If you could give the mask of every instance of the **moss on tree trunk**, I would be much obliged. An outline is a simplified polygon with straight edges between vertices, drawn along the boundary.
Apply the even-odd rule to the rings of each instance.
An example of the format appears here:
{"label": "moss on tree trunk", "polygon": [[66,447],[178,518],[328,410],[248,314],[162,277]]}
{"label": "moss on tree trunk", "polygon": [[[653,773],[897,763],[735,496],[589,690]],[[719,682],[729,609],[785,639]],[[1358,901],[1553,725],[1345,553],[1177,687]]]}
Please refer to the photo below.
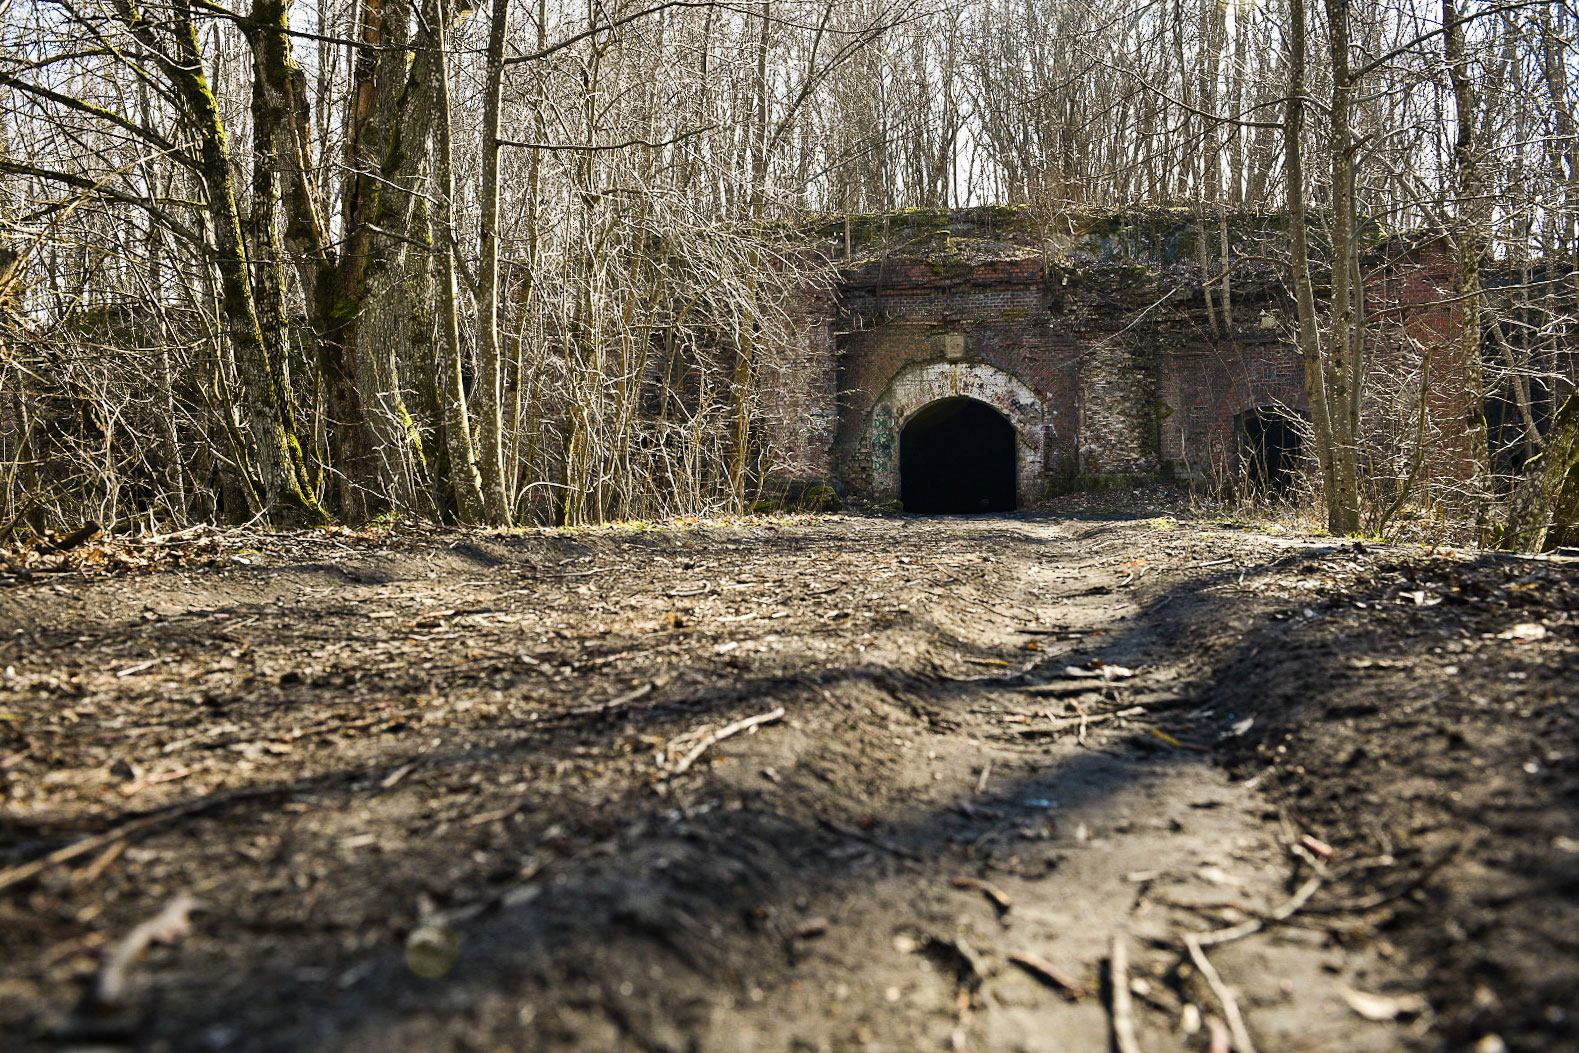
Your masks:
{"label": "moss on tree trunk", "polygon": [[1501,548],[1519,551],[1542,552],[1579,543],[1579,395],[1571,395],[1560,409],[1548,434],[1545,450],[1527,463],[1525,479],[1515,494],[1509,517],[1501,539]]}

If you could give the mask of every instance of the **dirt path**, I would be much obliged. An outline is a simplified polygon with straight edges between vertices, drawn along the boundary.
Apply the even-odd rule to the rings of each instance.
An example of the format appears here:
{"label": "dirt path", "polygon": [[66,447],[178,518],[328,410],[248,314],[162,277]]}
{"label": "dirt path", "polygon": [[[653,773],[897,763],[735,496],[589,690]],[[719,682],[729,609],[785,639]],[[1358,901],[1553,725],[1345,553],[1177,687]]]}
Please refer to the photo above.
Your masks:
{"label": "dirt path", "polygon": [[[1227,1013],[1182,938],[1259,919],[1301,896],[1292,917],[1205,952],[1261,1051],[1447,1048],[1563,1048],[1574,1007],[1571,927],[1497,943],[1462,930],[1484,953],[1459,960],[1437,943],[1445,903],[1470,925],[1503,890],[1486,859],[1524,843],[1515,872],[1535,918],[1574,913],[1574,647],[1572,566],[1407,555],[1165,520],[826,518],[797,523],[531,536],[279,537],[189,545],[151,569],[87,581],[39,576],[0,597],[0,869],[0,1030],[21,1045],[99,1039],[169,1049],[1101,1050],[1111,1041],[1111,941],[1123,941],[1142,1047],[1206,1049]],[[201,900],[185,939],[158,946],[91,1010],[77,1001],[128,932],[182,892]],[[1410,766],[1388,743],[1457,733],[1505,701],[1540,711],[1459,766]],[[1500,770],[1487,793],[1518,800],[1521,828],[1448,807],[1434,823],[1424,811],[1484,763],[1523,763],[1534,741],[1542,795]],[[456,964],[437,980],[415,976],[402,947],[414,942],[442,967],[458,937]],[[1470,649],[1484,684],[1447,688]],[[1013,961],[1015,954],[1045,960],[1076,990]],[[29,865],[74,844],[92,849],[48,865]]]}

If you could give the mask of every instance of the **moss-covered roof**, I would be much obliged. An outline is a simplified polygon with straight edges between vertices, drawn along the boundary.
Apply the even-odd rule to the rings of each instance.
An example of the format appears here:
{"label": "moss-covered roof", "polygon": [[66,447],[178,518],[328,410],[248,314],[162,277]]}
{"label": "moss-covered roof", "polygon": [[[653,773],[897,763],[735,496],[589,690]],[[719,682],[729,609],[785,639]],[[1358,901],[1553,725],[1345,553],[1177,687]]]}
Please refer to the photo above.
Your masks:
{"label": "moss-covered roof", "polygon": [[837,264],[859,266],[885,259],[918,259],[948,267],[1009,259],[1040,258],[1055,266],[1079,269],[1108,266],[1138,266],[1153,270],[1198,269],[1202,263],[1202,222],[1206,225],[1204,242],[1209,264],[1220,268],[1220,224],[1225,224],[1234,256],[1259,255],[1258,248],[1287,230],[1281,213],[1152,207],[1129,209],[1067,209],[1054,212],[1014,206],[984,206],[965,209],[913,209],[879,213],[816,216],[805,225],[809,234]]}

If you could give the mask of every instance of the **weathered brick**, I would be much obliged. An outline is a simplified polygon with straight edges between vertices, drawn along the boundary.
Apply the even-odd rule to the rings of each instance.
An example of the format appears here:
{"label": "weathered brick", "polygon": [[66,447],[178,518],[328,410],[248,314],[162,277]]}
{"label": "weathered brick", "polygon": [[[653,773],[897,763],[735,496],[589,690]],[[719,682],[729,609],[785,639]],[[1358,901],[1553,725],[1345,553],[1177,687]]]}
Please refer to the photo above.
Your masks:
{"label": "weathered brick", "polygon": [[[898,438],[908,416],[939,397],[966,396],[989,404],[1011,421],[1020,435],[1019,500],[1023,505],[1085,476],[1209,475],[1236,456],[1235,419],[1249,410],[1277,407],[1306,414],[1302,364],[1291,340],[1293,317],[1280,280],[1263,272],[1232,275],[1232,324],[1217,301],[1209,310],[1197,273],[1174,266],[1068,259],[1009,245],[1002,259],[978,252],[973,262],[888,256],[846,267],[832,293],[807,297],[805,353],[772,396],[788,428],[781,445],[792,454],[787,470],[833,476],[855,493],[885,501],[898,495]],[[1376,355],[1406,339],[1431,349],[1436,379],[1428,396],[1434,415],[1467,417],[1463,364],[1453,350],[1452,262],[1443,246],[1427,244],[1391,258],[1367,277],[1377,322]],[[1468,449],[1467,439],[1431,451],[1435,471],[1463,473]]]}

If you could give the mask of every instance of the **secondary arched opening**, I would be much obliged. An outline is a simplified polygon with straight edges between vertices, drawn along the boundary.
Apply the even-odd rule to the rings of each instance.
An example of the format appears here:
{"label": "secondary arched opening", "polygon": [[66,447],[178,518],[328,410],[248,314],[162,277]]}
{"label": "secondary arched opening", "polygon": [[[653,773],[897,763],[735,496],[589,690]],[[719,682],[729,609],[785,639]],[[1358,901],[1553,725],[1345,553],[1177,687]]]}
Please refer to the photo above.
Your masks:
{"label": "secondary arched opening", "polygon": [[900,488],[902,505],[907,512],[930,514],[973,514],[1010,511],[1016,507],[1016,433],[1011,423],[988,405],[970,398],[956,397],[938,400],[921,409],[904,425],[900,440]]}
{"label": "secondary arched opening", "polygon": [[1284,490],[1293,480],[1302,451],[1301,433],[1286,412],[1276,407],[1259,407],[1242,412],[1235,419],[1241,457],[1249,480],[1256,486],[1270,490]]}

